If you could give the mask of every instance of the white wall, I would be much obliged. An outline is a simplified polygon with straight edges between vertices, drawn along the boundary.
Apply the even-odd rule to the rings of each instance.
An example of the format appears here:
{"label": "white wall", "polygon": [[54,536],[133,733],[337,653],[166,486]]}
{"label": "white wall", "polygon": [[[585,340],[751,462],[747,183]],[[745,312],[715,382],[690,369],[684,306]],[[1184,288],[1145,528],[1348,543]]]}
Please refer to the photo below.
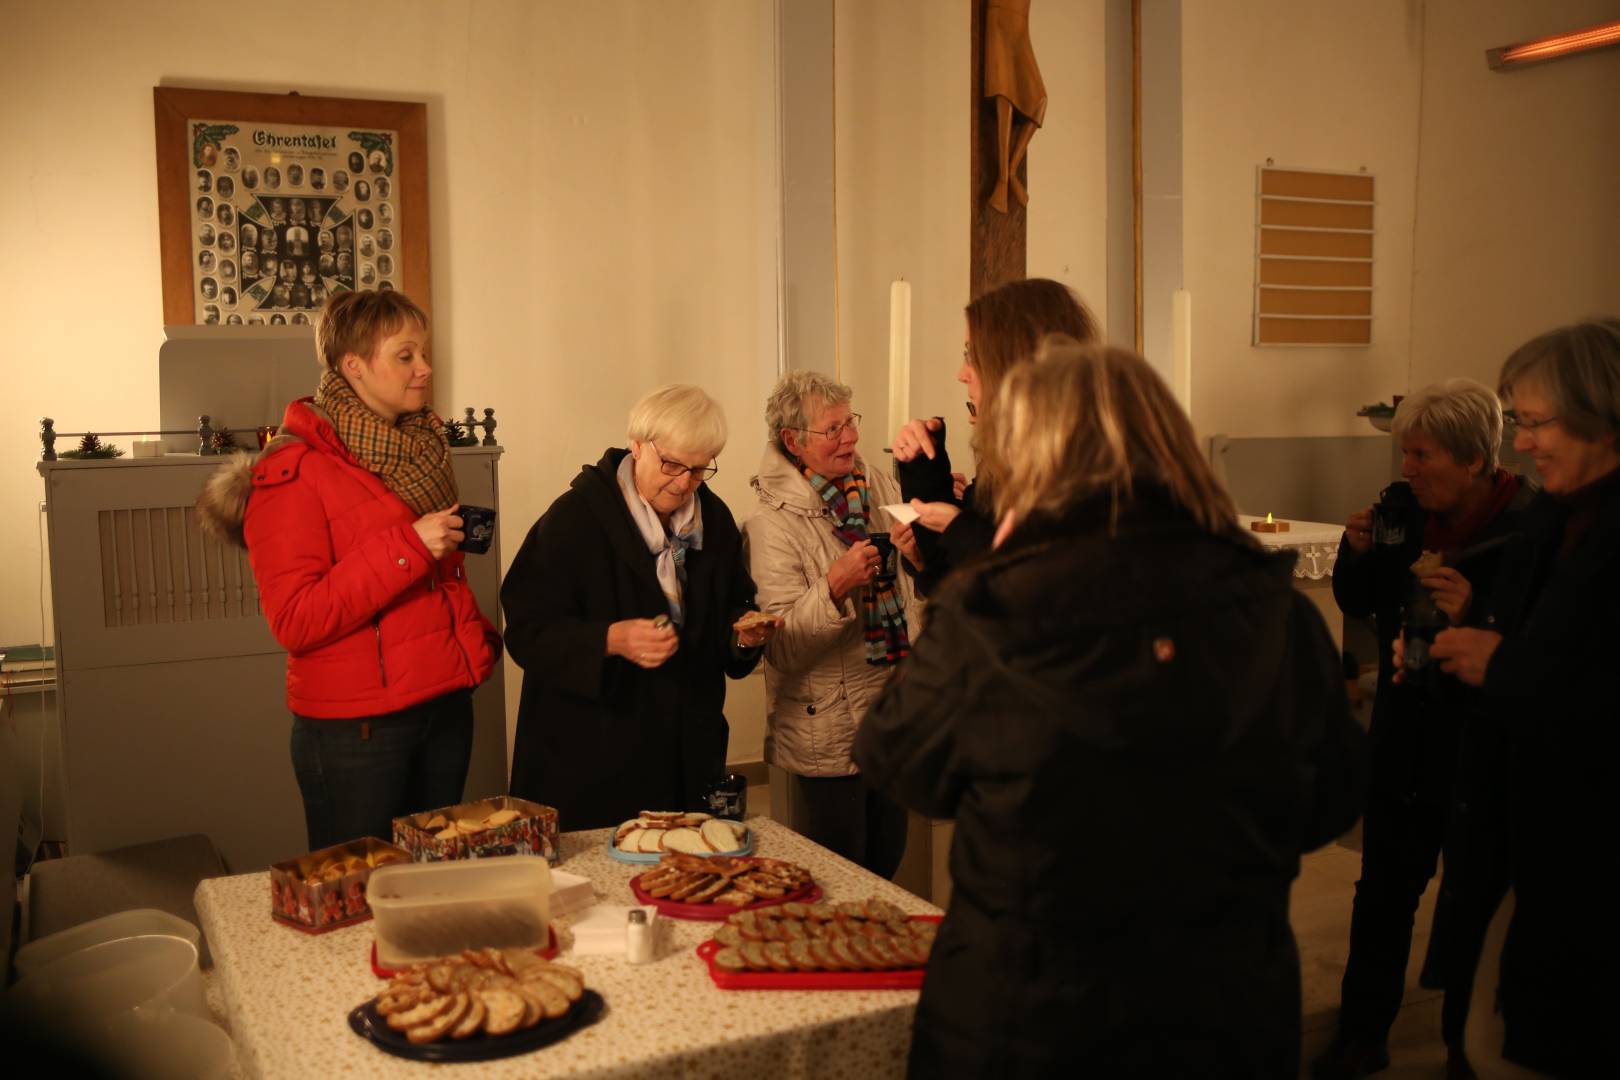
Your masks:
{"label": "white wall", "polygon": [[1035,0],[1030,13],[1031,34],[1050,99],[1044,125],[1030,145],[1030,199],[1027,221],[1027,274],[1032,277],[1046,277],[1063,282],[1076,291],[1101,321],[1109,312],[1107,246],[1108,227],[1105,0]]}
{"label": "white wall", "polygon": [[1416,388],[1443,377],[1466,374],[1494,387],[1501,363],[1514,347],[1543,330],[1591,315],[1620,313],[1620,96],[1620,51],[1611,50],[1504,73],[1489,70],[1484,50],[1620,17],[1615,0],[1550,0],[1532,5],[1512,0],[1427,0],[1409,386]]}
{"label": "white wall", "polygon": [[[1354,413],[1359,405],[1405,391],[1411,315],[1411,257],[1417,166],[1422,4],[1397,2],[1349,3],[1342,0],[1200,0],[1183,4],[1184,242],[1185,283],[1192,300],[1194,422],[1201,433],[1241,436],[1355,435],[1371,431]],[[1255,169],[1269,158],[1281,166],[1353,171],[1363,167],[1376,177],[1373,346],[1360,348],[1258,348],[1251,346]]]}
{"label": "white wall", "polygon": [[[969,123],[971,11],[967,0],[840,0],[836,7],[839,319],[843,377],[856,391],[856,408],[869,418],[861,446],[872,459],[892,434],[882,430],[886,410],[890,282],[903,277],[913,285],[910,416],[943,415],[952,425],[953,462],[971,472],[963,389],[956,381],[964,332],[962,309],[969,298]],[[1072,286],[1101,317],[1107,310],[1103,0],[1040,0],[1031,11],[1031,33],[1049,95],[1045,126],[1031,142],[1027,270],[1031,276],[1051,276]]]}

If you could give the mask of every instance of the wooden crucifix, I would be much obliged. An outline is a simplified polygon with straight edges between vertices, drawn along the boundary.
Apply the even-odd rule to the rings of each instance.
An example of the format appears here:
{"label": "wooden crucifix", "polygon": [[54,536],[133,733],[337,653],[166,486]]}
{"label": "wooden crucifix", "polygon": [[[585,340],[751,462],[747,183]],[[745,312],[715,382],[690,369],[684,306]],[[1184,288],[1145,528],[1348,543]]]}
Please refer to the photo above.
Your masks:
{"label": "wooden crucifix", "polygon": [[1026,274],[1028,178],[1026,152],[1031,138],[1044,120],[1047,97],[1029,37],[1028,18],[1030,0],[973,0],[971,41],[970,264],[970,293],[973,298]]}

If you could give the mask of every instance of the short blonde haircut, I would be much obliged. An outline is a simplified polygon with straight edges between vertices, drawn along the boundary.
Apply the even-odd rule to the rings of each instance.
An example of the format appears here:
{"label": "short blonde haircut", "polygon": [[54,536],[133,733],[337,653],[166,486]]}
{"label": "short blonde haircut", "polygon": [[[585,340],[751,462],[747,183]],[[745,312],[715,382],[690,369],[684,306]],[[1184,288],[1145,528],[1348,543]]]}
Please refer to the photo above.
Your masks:
{"label": "short blonde haircut", "polygon": [[805,430],[815,413],[850,401],[854,395],[851,388],[822,373],[796,369],[785,374],[772,390],[766,402],[765,417],[770,436],[777,446],[787,452],[781,436],[784,430]]}
{"label": "short blonde haircut", "polygon": [[387,337],[399,332],[407,323],[413,323],[425,333],[430,329],[428,315],[405,294],[396,290],[346,290],[333,294],[319,315],[315,333],[318,360],[329,370],[341,374],[340,365],[345,355],[352,353],[370,361]]}
{"label": "short blonde haircut", "polygon": [[1165,384],[1144,359],[1128,350],[1055,335],[1044,340],[1035,361],[1008,370],[992,408],[982,422],[983,469],[990,483],[997,518],[1010,511],[1021,521],[1040,516],[1058,517],[1073,506],[1101,494],[1111,497],[1113,516],[1133,498],[1137,485],[1159,485],[1201,526],[1211,533],[1235,532],[1235,507],[1200,451],[1191,424]]}
{"label": "short blonde haircut", "polygon": [[1458,377],[1431,384],[1402,399],[1395,412],[1391,430],[1397,441],[1413,429],[1428,435],[1460,465],[1467,466],[1477,459],[1482,463],[1482,474],[1489,475],[1497,468],[1503,432],[1503,412],[1499,398],[1486,386],[1472,379]]}
{"label": "short blonde haircut", "polygon": [[1505,362],[1499,378],[1499,391],[1504,399],[1511,400],[1514,386],[1520,383],[1531,383],[1547,396],[1557,418],[1572,435],[1593,442],[1610,435],[1620,435],[1620,318],[1593,319],[1544,333],[1517,349]]}
{"label": "short blonde haircut", "polygon": [[633,441],[658,443],[663,449],[713,458],[723,450],[728,434],[725,416],[720,404],[698,387],[685,384],[666,384],[647,394],[631,409],[628,420],[628,437]]}

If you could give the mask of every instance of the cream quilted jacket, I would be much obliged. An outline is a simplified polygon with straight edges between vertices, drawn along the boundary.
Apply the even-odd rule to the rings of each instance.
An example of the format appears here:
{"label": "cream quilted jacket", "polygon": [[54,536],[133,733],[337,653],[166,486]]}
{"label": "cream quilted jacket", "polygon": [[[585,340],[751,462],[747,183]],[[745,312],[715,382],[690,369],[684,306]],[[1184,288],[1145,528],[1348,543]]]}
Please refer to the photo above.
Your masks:
{"label": "cream quilted jacket", "polygon": [[[767,727],[765,759],[797,775],[824,777],[858,774],[850,755],[856,728],[894,670],[891,666],[867,664],[857,592],[838,605],[832,601],[826,576],[829,566],[849,549],[834,534],[831,516],[806,479],[774,444],[767,445],[758,473],[751,481],[761,503],[744,524],[745,545],[761,611],[782,616],[786,622],[766,648]],[[886,472],[867,472],[872,532],[887,532],[894,520],[876,507],[901,502],[898,481]],[[920,630],[918,605],[910,577],[902,569],[898,581],[913,641]],[[858,455],[856,467],[867,470]]]}

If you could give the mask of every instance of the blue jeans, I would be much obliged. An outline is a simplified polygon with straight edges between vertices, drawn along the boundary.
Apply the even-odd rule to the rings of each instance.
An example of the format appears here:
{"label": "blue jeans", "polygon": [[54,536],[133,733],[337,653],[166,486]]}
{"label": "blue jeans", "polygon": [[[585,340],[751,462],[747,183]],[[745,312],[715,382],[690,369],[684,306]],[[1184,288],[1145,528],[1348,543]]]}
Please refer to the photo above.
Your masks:
{"label": "blue jeans", "polygon": [[393,818],[461,802],[473,744],[472,691],[460,690],[398,712],[376,717],[342,720],[295,717],[291,737],[291,758],[303,800],[310,851],[370,835],[391,841]]}

